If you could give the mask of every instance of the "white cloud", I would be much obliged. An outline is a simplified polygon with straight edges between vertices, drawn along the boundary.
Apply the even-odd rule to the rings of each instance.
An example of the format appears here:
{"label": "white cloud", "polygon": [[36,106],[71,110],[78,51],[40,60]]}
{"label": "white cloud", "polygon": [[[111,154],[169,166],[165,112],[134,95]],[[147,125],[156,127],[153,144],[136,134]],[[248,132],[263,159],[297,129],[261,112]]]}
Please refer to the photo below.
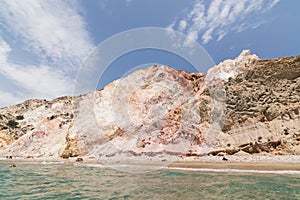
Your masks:
{"label": "white cloud", "polygon": [[212,0],[209,4],[205,4],[203,0],[197,0],[183,18],[173,22],[172,28],[180,31],[185,33],[189,36],[189,41],[186,42],[186,46],[190,44],[190,40],[198,40],[200,37],[203,44],[205,44],[214,39],[220,40],[229,33],[233,31],[241,31],[250,28],[255,28],[262,24],[262,21],[257,21],[255,17],[259,14],[266,12],[276,5],[280,0],[245,0],[241,1],[231,0]]}
{"label": "white cloud", "polygon": [[179,31],[184,31],[186,28],[188,24],[187,23],[185,20],[181,20],[179,23]]}
{"label": "white cloud", "polygon": [[0,0],[0,19],[1,23],[8,27],[8,31],[12,33],[16,38],[20,37],[26,45],[28,51],[32,51],[44,60],[44,62],[48,62],[48,58],[52,59],[53,65],[64,65],[64,70],[76,69],[81,62],[86,57],[88,52],[94,47],[90,40],[89,35],[85,28],[85,23],[79,13],[79,9],[77,9],[76,4],[73,4],[58,0],[48,1],[28,0],[24,1],[12,0],[8,1]]}
{"label": "white cloud", "polygon": [[[12,0],[8,1],[0,0],[0,29],[5,30],[6,38],[10,38],[10,40],[5,40],[0,35],[0,79],[2,76],[0,91],[0,107],[7,106],[31,98],[45,98],[49,99],[64,95],[71,95],[72,91],[74,77],[78,68],[94,47],[87,30],[85,22],[81,14],[82,11],[78,4],[68,0],[64,1],[55,0],[49,1],[30,0],[24,1],[18,1]],[[14,51],[14,47],[31,53],[39,59],[33,63],[18,64],[13,59],[10,53]],[[16,47],[14,41],[22,41]]]}
{"label": "white cloud", "polygon": [[11,87],[7,87],[8,91],[2,88],[0,91],[1,96],[0,101],[0,107],[9,105],[23,101],[29,98],[45,98],[50,99],[55,97],[69,94],[70,96],[72,89],[72,80],[59,71],[57,71],[49,66],[41,65],[38,66],[32,65],[21,66],[13,63],[8,60],[8,56],[11,49],[9,45],[4,41],[0,39],[0,74],[4,76],[5,78],[11,82],[4,82],[5,85],[10,85],[12,84],[17,86]]}
{"label": "white cloud", "polygon": [[20,103],[23,100],[20,97],[10,92],[0,90],[1,97],[0,100],[0,108],[5,107],[9,105]]}

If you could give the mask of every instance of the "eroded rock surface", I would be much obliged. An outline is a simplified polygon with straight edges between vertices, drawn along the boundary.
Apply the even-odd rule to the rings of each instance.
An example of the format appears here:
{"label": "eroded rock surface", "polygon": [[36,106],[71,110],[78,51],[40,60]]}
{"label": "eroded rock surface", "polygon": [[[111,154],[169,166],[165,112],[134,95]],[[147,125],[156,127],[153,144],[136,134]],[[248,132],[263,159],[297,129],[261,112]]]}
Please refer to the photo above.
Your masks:
{"label": "eroded rock surface", "polygon": [[222,145],[225,146],[227,141],[227,146],[234,147],[243,146],[238,148],[248,153],[271,152],[281,154],[300,154],[299,146],[300,120],[299,116],[300,106],[300,61],[299,57],[288,57],[271,60],[261,60],[256,64],[254,69],[241,74],[234,79],[231,79],[225,84],[227,101],[227,110],[226,119],[222,130],[224,131]]}
{"label": "eroded rock surface", "polygon": [[124,78],[115,81],[106,86],[103,90],[93,92],[77,97],[61,97],[51,101],[41,100],[29,100],[24,103],[0,109],[0,155],[27,158],[43,157],[64,158],[84,156],[101,160],[112,159],[116,157],[129,158],[141,156],[165,158],[169,156],[178,157],[206,155],[243,154],[259,154],[300,155],[300,57],[287,57],[271,60],[262,60],[248,51],[244,51],[234,60],[227,60],[214,67],[206,74],[178,71],[166,66],[153,66],[143,70],[136,71]]}

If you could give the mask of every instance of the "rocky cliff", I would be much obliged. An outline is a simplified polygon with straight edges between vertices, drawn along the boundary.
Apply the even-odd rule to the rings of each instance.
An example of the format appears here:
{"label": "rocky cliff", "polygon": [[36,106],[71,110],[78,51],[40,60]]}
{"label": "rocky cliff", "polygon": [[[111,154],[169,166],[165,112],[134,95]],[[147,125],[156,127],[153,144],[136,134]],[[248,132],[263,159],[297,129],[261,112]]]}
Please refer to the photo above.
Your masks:
{"label": "rocky cliff", "polygon": [[61,97],[51,101],[43,100],[29,100],[20,104],[0,109],[0,157],[10,156],[24,158],[35,158],[39,157],[52,158],[65,158],[83,156],[100,160],[119,158],[134,158],[143,156],[149,158],[181,157],[205,155],[245,154],[300,155],[300,57],[285,57],[272,60],[262,60],[248,51],[244,51],[234,60],[227,60],[214,67],[206,74],[178,71],[166,66],[152,66],[146,69],[136,71],[124,78],[115,81],[108,85],[103,90],[93,92],[77,97]]}

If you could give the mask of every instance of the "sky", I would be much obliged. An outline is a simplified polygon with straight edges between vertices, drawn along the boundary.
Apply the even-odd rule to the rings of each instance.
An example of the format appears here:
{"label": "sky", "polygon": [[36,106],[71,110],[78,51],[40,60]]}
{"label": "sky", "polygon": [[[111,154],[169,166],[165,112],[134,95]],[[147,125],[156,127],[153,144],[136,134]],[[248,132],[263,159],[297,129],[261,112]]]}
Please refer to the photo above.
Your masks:
{"label": "sky", "polygon": [[[102,68],[102,73],[97,75],[99,79],[94,89],[101,89],[110,82],[126,75],[136,69],[147,67],[154,63],[171,66],[176,69],[205,72],[214,65],[226,59],[236,58],[242,50],[249,49],[263,59],[274,58],[284,56],[295,56],[300,54],[300,28],[299,24],[300,14],[297,10],[300,6],[300,0],[214,0],[210,1],[198,0],[150,0],[91,0],[87,1],[59,0],[46,1],[40,0],[8,1],[0,0],[0,108],[21,102],[28,99],[52,99],[60,96],[71,95],[77,95],[74,88],[80,77],[85,82],[89,82],[89,76],[85,72],[94,73],[91,68]],[[184,35],[179,47],[175,45],[169,48],[189,48],[190,57],[186,54],[178,54],[165,50],[156,47],[161,45],[175,33]],[[195,44],[200,45],[212,61],[201,66],[196,66],[187,57],[193,59],[199,57],[198,51],[194,51]],[[156,35],[151,30],[149,34],[125,38],[128,31],[138,29],[147,29],[147,27],[158,28],[167,31],[167,35],[160,34]],[[86,65],[97,59],[106,59],[113,55],[115,59],[106,66],[100,66],[102,62],[96,62],[90,67]],[[135,48],[139,42],[143,44],[144,40],[156,40],[155,45],[150,48]],[[126,45],[132,49],[123,54],[119,53]],[[116,35],[124,38],[117,41]],[[99,50],[98,54],[93,54],[94,50]],[[81,71],[85,66],[86,72]],[[85,91],[92,90],[87,87]],[[82,81],[81,87],[85,87]]]}

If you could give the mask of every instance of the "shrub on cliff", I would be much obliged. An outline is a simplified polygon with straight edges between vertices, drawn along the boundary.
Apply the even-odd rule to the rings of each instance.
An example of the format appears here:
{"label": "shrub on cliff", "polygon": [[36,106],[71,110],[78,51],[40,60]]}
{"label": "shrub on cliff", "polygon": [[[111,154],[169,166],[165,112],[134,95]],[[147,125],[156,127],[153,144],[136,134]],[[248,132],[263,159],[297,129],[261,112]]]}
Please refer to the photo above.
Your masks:
{"label": "shrub on cliff", "polygon": [[18,128],[18,125],[19,123],[13,120],[9,120],[7,124],[7,126],[9,126],[11,128]]}
{"label": "shrub on cliff", "polygon": [[18,115],[17,117],[16,115],[16,120],[23,120],[24,118],[24,116],[22,115]]}

